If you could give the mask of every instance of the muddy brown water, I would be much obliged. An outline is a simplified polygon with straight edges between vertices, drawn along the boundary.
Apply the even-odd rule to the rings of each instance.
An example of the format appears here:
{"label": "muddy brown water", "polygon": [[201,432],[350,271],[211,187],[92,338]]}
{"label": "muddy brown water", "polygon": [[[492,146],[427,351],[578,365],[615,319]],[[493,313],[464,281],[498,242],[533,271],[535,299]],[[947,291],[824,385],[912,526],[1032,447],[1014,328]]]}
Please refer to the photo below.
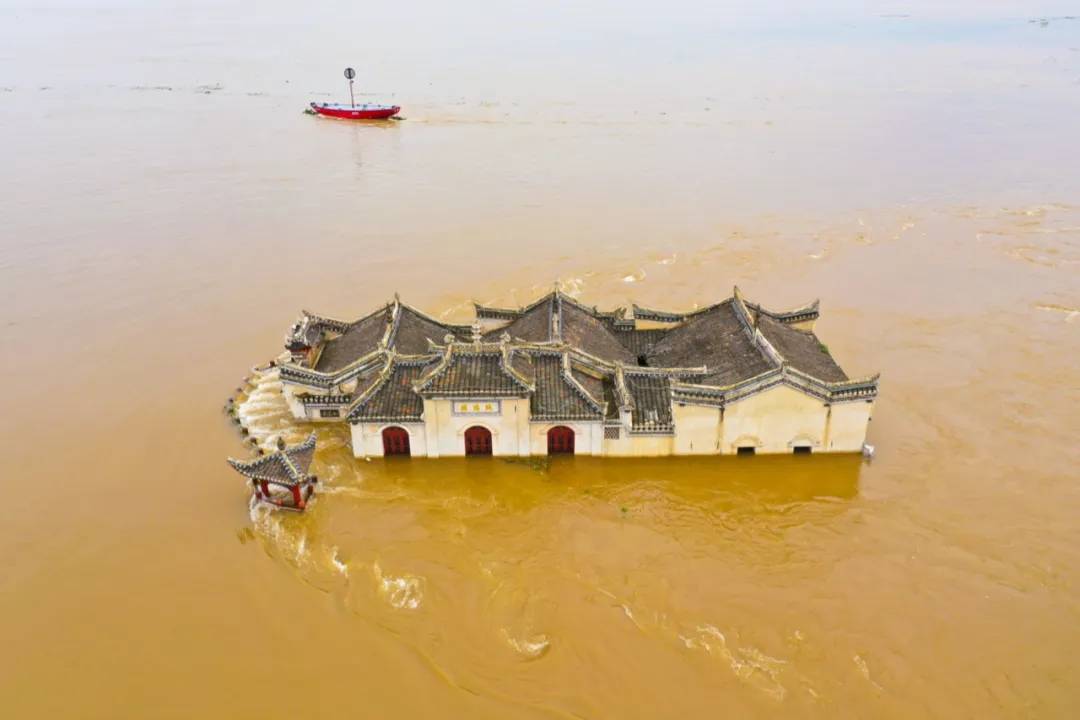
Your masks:
{"label": "muddy brown water", "polygon": [[[1080,107],[1080,24],[1055,4],[915,4],[904,18],[832,2],[803,15],[770,4],[708,9],[599,5],[576,9],[298,7],[270,2],[256,15],[232,1],[196,7],[127,3],[0,7],[0,365],[6,378],[0,434],[5,515],[0,527],[0,707],[6,717],[896,717],[1072,717],[1080,700],[1075,655],[1080,643],[1080,371],[1080,158],[1073,120]],[[469,301],[522,304],[557,283],[587,303],[687,308],[726,297],[736,283],[750,299],[778,309],[822,298],[818,333],[850,374],[883,373],[872,427],[873,463],[850,457],[515,461],[354,461],[339,430],[320,428],[321,495],[304,516],[250,511],[246,486],[223,461],[247,450],[220,408],[254,366],[275,354],[300,308],[352,318],[393,296],[453,320],[468,318]],[[343,64],[357,64],[363,99],[401,103],[406,121],[355,126],[301,115],[306,100],[341,97]],[[247,411],[259,433],[299,435],[266,382]],[[341,52],[364,29],[365,48]]]}

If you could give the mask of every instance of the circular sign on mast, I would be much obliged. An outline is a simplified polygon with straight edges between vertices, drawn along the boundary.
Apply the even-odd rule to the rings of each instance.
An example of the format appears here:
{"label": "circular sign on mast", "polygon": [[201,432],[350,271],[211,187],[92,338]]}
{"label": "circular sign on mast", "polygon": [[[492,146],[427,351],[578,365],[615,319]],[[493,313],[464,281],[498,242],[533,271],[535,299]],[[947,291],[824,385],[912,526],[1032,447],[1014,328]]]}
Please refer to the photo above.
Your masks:
{"label": "circular sign on mast", "polygon": [[347,67],[344,71],[344,75],[347,79],[352,80],[355,76],[355,72],[353,68]]}

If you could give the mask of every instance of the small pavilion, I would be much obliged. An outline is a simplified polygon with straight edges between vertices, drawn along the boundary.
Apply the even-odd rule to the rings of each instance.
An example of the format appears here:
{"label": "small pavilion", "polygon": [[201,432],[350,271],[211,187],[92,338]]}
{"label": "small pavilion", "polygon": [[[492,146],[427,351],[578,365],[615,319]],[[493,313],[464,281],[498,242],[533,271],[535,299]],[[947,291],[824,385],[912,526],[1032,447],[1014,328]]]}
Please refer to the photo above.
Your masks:
{"label": "small pavilion", "polygon": [[297,445],[287,447],[283,439],[278,438],[276,451],[249,461],[242,461],[229,458],[228,463],[240,473],[252,481],[256,500],[289,510],[303,511],[313,494],[317,477],[308,473],[313,458],[316,445],[316,436],[314,431],[305,441]]}

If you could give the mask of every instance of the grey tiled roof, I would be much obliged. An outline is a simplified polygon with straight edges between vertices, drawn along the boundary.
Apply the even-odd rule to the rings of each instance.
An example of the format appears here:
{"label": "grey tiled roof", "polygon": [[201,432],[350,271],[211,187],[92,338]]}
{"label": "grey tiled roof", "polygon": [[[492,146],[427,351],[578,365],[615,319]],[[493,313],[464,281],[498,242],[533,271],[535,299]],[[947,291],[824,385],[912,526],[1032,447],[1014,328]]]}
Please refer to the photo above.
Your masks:
{"label": "grey tiled roof", "polygon": [[582,394],[581,390],[573,386],[564,373],[564,355],[540,354],[533,357],[536,378],[535,391],[531,396],[530,407],[531,418],[535,420],[563,420],[584,419],[599,420],[602,416],[600,409],[588,401]]}
{"label": "grey tiled roof", "polygon": [[635,356],[645,355],[671,331],[667,329],[648,329],[644,330],[629,329],[614,331],[614,337]]}
{"label": "grey tiled roof", "polygon": [[457,340],[469,340],[470,328],[463,326],[445,324],[427,317],[405,305],[401,305],[397,322],[389,344],[398,353],[408,355],[424,354],[430,352],[428,340],[443,346],[446,334],[453,334]]}
{"label": "grey tiled roof", "polygon": [[563,341],[595,357],[611,362],[619,361],[629,363],[636,363],[637,359],[635,355],[616,339],[608,324],[574,302],[560,298],[560,333]]}
{"label": "grey tiled roof", "polygon": [[422,380],[417,390],[425,395],[490,396],[520,396],[528,393],[531,388],[512,376],[503,364],[503,354],[498,350],[476,352],[460,349],[453,349],[448,359],[435,368],[432,375]]}
{"label": "grey tiled roof", "polygon": [[414,392],[413,385],[425,371],[431,368],[435,361],[404,361],[396,360],[391,362],[390,368],[381,375],[376,385],[366,397],[360,397],[349,415],[349,420],[390,421],[420,421],[423,411],[423,402],[421,397]]}
{"label": "grey tiled roof", "polygon": [[589,395],[593,400],[602,405],[604,400],[603,379],[591,375],[576,368],[571,368],[571,374],[574,379]]}
{"label": "grey tiled roof", "polygon": [[704,365],[709,372],[704,382],[711,385],[727,385],[753,377],[774,367],[758,347],[754,345],[737,315],[731,299],[690,317],[685,324],[673,329],[647,353],[649,367],[696,367]]}
{"label": "grey tiled roof", "polygon": [[320,372],[333,372],[341,369],[362,357],[376,350],[387,329],[387,325],[391,316],[391,307],[387,306],[351,324],[344,334],[325,343],[314,369]]}
{"label": "grey tiled roof", "polygon": [[512,338],[533,342],[547,342],[553,339],[551,333],[552,297],[550,294],[540,301],[525,309],[519,317],[503,328],[498,329],[485,334],[485,339],[492,340],[498,339],[504,332],[509,334]]}
{"label": "grey tiled roof", "polygon": [[632,421],[632,430],[636,432],[646,432],[667,433],[673,430],[669,378],[663,375],[653,374],[638,374],[626,373],[626,383],[633,398]]}
{"label": "grey tiled roof", "polygon": [[316,444],[316,436],[313,432],[303,443],[277,451],[250,461],[241,461],[229,458],[229,464],[242,474],[255,480],[261,480],[289,486],[298,484],[306,480],[309,468],[314,456]]}
{"label": "grey tiled roof", "polygon": [[602,387],[603,399],[606,404],[606,419],[611,420],[617,420],[620,416],[620,409],[621,407],[619,398],[615,388],[615,382],[614,378],[609,377],[602,380]]}
{"label": "grey tiled roof", "polygon": [[796,329],[760,313],[757,317],[758,327],[762,333],[789,365],[818,379],[828,382],[846,381],[848,378],[813,332]]}
{"label": "grey tiled roof", "polygon": [[531,383],[535,381],[535,375],[536,371],[533,359],[530,355],[524,352],[513,352],[511,355],[511,365],[515,371],[523,378]]}

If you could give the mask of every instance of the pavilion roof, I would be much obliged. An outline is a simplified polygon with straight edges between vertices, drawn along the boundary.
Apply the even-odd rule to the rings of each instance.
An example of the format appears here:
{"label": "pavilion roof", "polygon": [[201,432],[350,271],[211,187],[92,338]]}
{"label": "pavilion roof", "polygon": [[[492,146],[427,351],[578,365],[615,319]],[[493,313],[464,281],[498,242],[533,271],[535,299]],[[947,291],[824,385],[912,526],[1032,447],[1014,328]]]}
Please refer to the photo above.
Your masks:
{"label": "pavilion roof", "polygon": [[278,450],[250,461],[244,461],[228,458],[229,464],[241,474],[254,480],[266,481],[281,485],[292,486],[304,482],[307,478],[310,465],[313,459],[316,446],[316,436],[314,432],[300,444]]}

